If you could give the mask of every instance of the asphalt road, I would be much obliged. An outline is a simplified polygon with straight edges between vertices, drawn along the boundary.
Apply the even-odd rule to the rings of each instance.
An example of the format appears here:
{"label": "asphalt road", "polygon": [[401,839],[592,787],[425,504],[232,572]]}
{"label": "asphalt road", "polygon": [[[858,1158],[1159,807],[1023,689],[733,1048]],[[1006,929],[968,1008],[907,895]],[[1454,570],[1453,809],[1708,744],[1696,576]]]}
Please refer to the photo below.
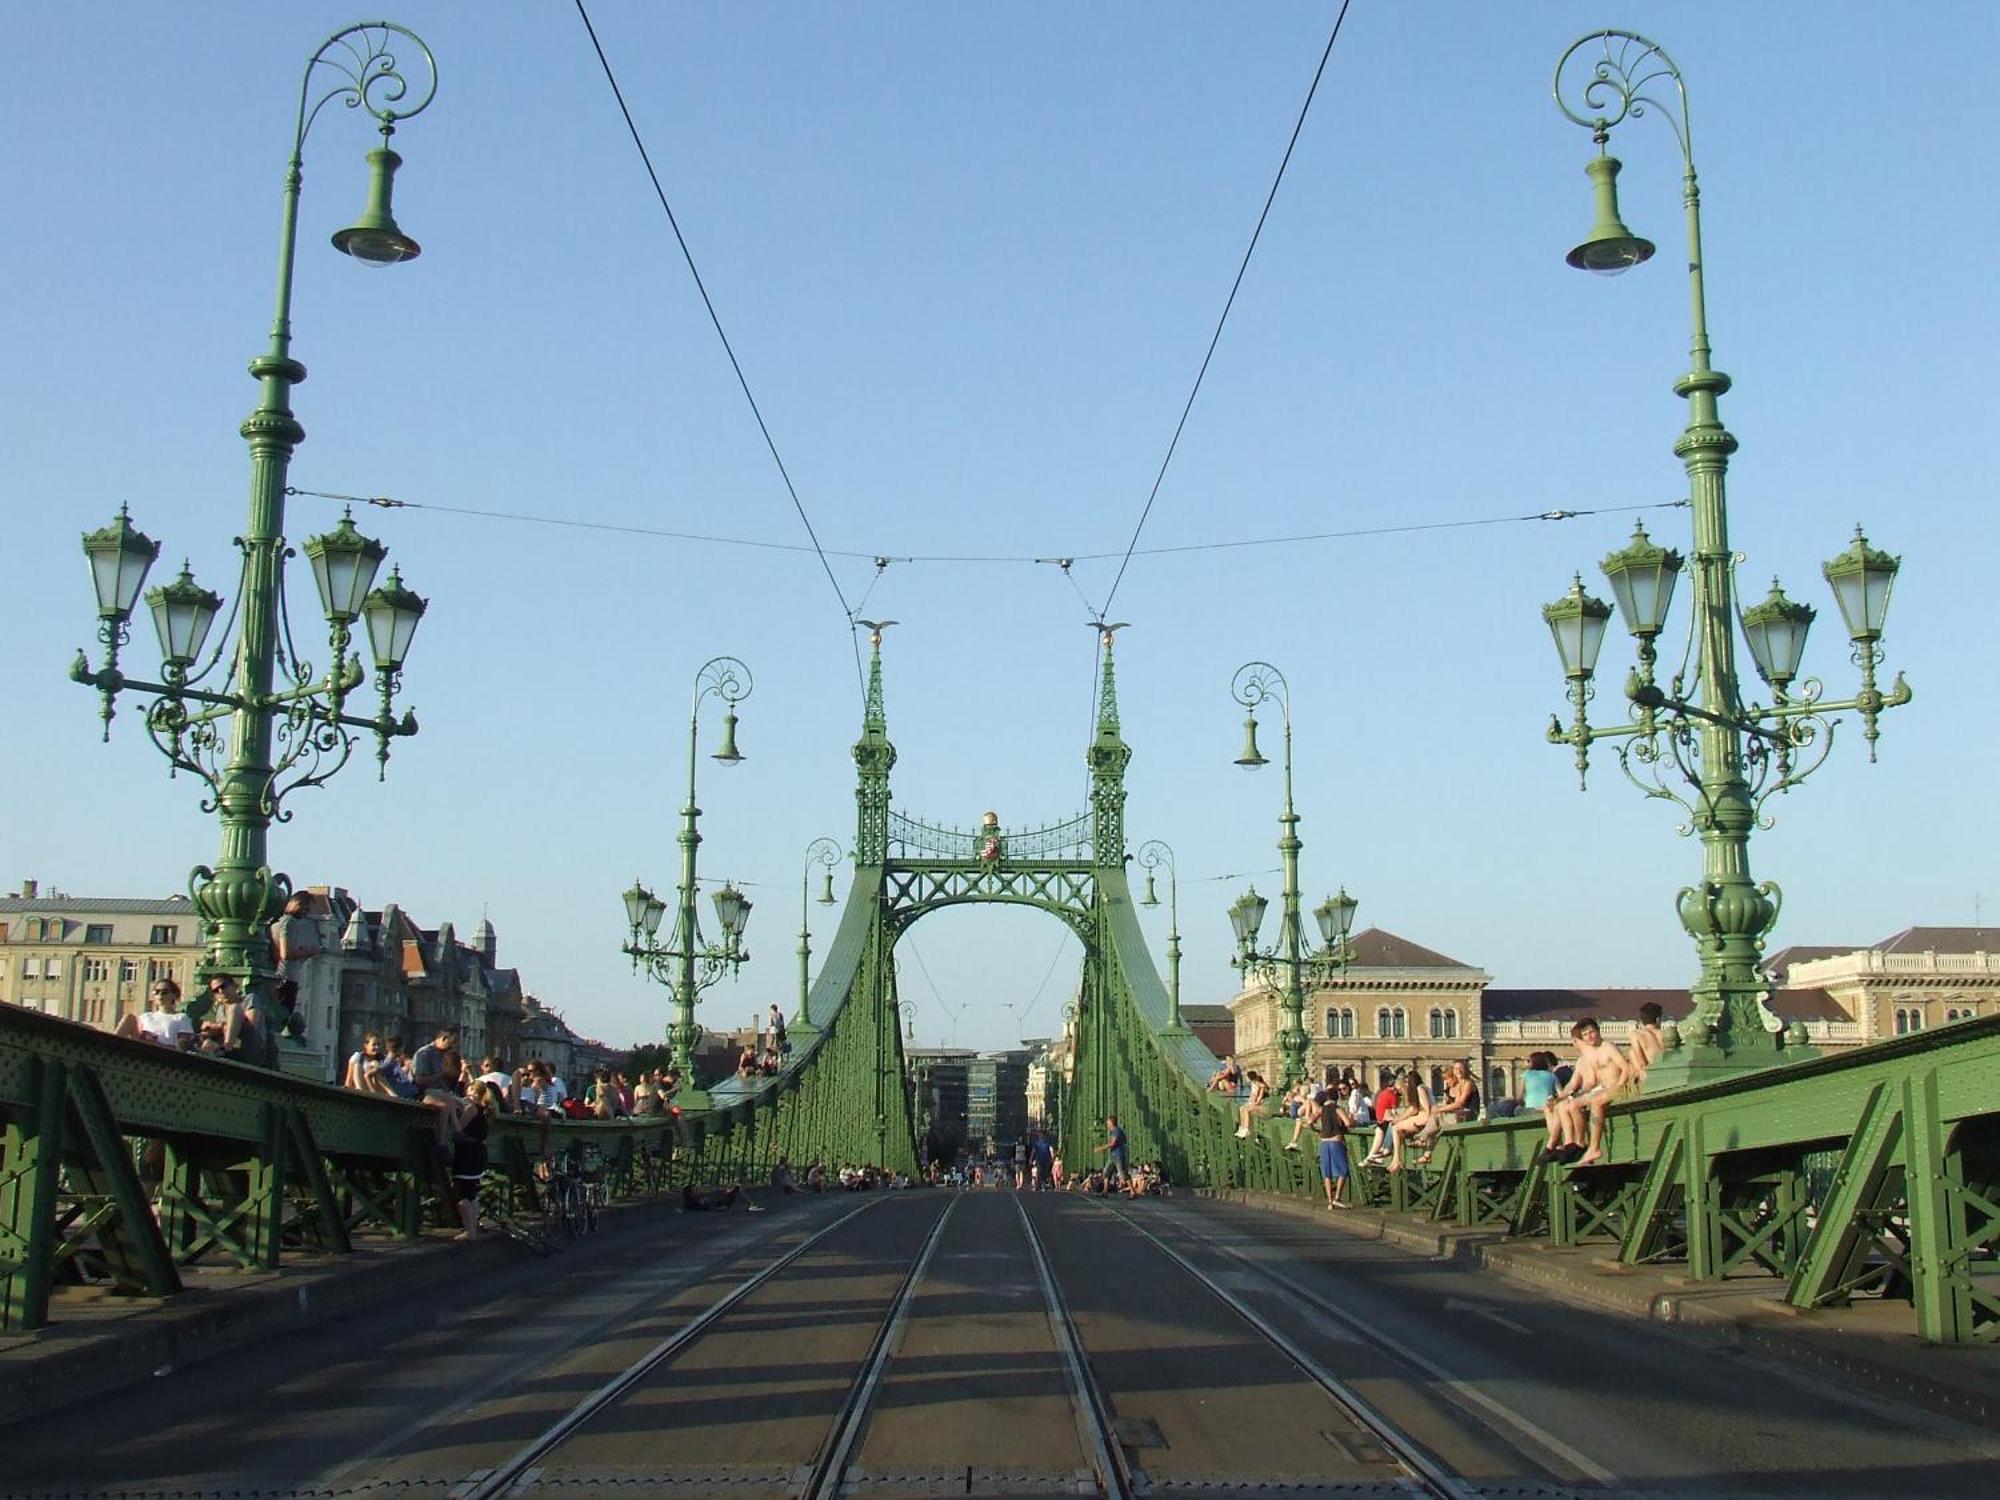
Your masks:
{"label": "asphalt road", "polygon": [[[1391,1453],[1299,1366],[1314,1365],[1459,1477],[1465,1494],[1977,1496],[2000,1492],[2000,1442],[1916,1412],[1845,1392],[1651,1325],[1579,1310],[1534,1291],[1301,1218],[1182,1200],[1111,1206],[1074,1196],[923,1192],[787,1200],[765,1215],[644,1212],[550,1261],[527,1260],[414,1307],[385,1306],[300,1339],[238,1352],[0,1434],[0,1494],[446,1494],[469,1477],[501,1462],[775,1256],[840,1221],[828,1236],[537,1463],[534,1493],[793,1495],[822,1446],[919,1248],[950,1209],[872,1400],[848,1476],[853,1494],[1089,1494],[1089,1457],[1019,1210],[1027,1209],[1124,1452],[1152,1493],[1402,1493]],[[1224,1304],[1215,1288],[1239,1298],[1291,1347],[1289,1354]]]}

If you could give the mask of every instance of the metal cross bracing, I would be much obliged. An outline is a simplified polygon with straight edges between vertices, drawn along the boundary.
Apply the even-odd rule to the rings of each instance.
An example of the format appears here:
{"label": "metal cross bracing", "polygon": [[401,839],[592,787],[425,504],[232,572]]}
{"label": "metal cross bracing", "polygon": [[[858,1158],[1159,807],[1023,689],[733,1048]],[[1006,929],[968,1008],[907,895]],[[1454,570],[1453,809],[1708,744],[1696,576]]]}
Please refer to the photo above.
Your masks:
{"label": "metal cross bracing", "polygon": [[[2000,1017],[1969,1021],[1731,1080],[1669,1090],[1610,1106],[1604,1160],[1590,1167],[1539,1165],[1540,1119],[1500,1120],[1446,1131],[1430,1163],[1394,1173],[1363,1167],[1353,1185],[1358,1206],[1571,1244],[1601,1241],[1628,1264],[1677,1262],[1697,1281],[1764,1275],[1798,1309],[1836,1308],[1861,1297],[1908,1301],[1925,1340],[2000,1343],[2000,1288],[1991,1272],[2000,1243]],[[920,1166],[898,1016],[893,950],[903,931],[938,906],[969,902],[1033,903],[1067,924],[1083,943],[1083,969],[1058,1117],[1062,1154],[1085,1163],[1116,1115],[1135,1161],[1160,1161],[1170,1182],[1288,1194],[1319,1192],[1313,1153],[1284,1151],[1290,1121],[1267,1120],[1238,1140],[1232,1101],[1204,1089],[1215,1059],[1179,1021],[1141,930],[1125,871],[1124,766],[1111,653],[1106,642],[1087,816],[1019,839],[993,822],[976,831],[944,829],[892,815],[879,639],[873,655],[857,767],[856,867],[836,934],[790,1032],[793,1050],[778,1077],[718,1083],[676,1122],[561,1123],[555,1142],[594,1140],[613,1167],[616,1196],[698,1180],[761,1181],[777,1159],[872,1162],[909,1174]],[[293,1248],[345,1250],[358,1232],[413,1235],[450,1200],[425,1115],[415,1107],[153,1047],[7,1006],[0,1020],[0,1312],[8,1329],[39,1326],[57,1285],[89,1276],[152,1297],[176,1292],[179,1267],[200,1260],[268,1267]],[[505,1119],[496,1128],[494,1160],[524,1191],[535,1126]]]}

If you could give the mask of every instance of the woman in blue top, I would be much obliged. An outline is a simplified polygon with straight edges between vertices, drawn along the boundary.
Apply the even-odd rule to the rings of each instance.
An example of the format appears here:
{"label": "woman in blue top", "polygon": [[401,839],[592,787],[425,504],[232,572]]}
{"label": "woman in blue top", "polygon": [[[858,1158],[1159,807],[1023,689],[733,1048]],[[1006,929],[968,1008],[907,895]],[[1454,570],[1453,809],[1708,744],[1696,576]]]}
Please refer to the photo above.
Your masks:
{"label": "woman in blue top", "polygon": [[1530,1055],[1528,1068],[1522,1074],[1522,1113],[1542,1111],[1553,1097],[1558,1086],[1555,1070],[1555,1057],[1550,1052],[1540,1051]]}

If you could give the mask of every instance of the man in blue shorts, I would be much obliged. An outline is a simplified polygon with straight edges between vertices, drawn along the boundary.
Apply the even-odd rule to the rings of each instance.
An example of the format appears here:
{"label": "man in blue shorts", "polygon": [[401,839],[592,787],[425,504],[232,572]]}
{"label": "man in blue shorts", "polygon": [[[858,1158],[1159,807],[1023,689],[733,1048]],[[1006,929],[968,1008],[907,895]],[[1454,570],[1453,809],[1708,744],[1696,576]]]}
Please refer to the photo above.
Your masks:
{"label": "man in blue shorts", "polygon": [[1320,1167],[1329,1210],[1351,1208],[1345,1196],[1351,1169],[1345,1138],[1352,1123],[1336,1090],[1322,1089],[1313,1096],[1309,1106],[1320,1141]]}

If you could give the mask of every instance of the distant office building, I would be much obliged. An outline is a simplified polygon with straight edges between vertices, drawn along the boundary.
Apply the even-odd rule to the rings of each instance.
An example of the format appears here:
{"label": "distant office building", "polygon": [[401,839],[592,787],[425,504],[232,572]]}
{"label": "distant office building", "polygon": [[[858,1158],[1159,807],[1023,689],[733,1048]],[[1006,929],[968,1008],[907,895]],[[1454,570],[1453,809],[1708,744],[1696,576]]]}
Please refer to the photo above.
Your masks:
{"label": "distant office building", "polygon": [[1032,1052],[1027,1049],[1013,1049],[981,1055],[972,1060],[967,1069],[966,1134],[974,1154],[1009,1154],[1015,1142],[1025,1138],[1028,1126],[1027,1085]]}
{"label": "distant office building", "polygon": [[925,1160],[956,1161],[968,1138],[969,1065],[978,1057],[971,1049],[905,1047],[905,1057],[911,1073],[913,1113]]}
{"label": "distant office building", "polygon": [[45,891],[32,879],[0,903],[0,1001],[109,1030],[124,1016],[146,1009],[149,984],[158,979],[172,979],[186,995],[192,993],[195,968],[202,956],[199,919],[186,895],[161,898],[72,897],[57,891]]}

